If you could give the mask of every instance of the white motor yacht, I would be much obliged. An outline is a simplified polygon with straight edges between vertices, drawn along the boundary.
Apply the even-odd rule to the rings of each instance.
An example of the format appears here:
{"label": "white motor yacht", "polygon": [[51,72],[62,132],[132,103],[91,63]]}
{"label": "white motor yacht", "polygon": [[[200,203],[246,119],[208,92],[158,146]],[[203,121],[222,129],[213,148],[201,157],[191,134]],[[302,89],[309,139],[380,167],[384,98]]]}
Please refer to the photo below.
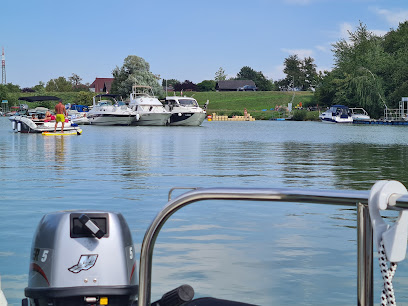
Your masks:
{"label": "white motor yacht", "polygon": [[356,121],[370,121],[371,118],[370,117],[365,109],[361,108],[350,108],[351,116],[353,118],[353,122]]}
{"label": "white motor yacht", "polygon": [[167,122],[171,115],[171,113],[164,108],[163,105],[153,94],[152,88],[149,86],[144,86],[134,85],[132,88],[132,92],[130,95],[130,100],[129,107],[139,115],[138,120],[135,120],[133,124],[137,125],[160,126],[166,125]]}
{"label": "white motor yacht", "polygon": [[351,116],[350,111],[348,107],[343,105],[333,105],[326,111],[319,115],[319,117],[323,122],[336,123],[351,123],[353,122],[353,118]]}
{"label": "white motor yacht", "polygon": [[[91,110],[86,114],[90,124],[95,125],[130,125],[136,118],[136,113],[131,109],[121,100],[119,95],[107,94],[101,94],[93,97],[93,106]],[[108,99],[101,99],[106,98]]]}
{"label": "white motor yacht", "polygon": [[165,98],[164,106],[167,111],[171,112],[171,116],[168,121],[168,125],[181,126],[197,126],[201,125],[204,120],[206,116],[206,111],[198,105],[197,101],[193,98],[189,97],[170,96]]}

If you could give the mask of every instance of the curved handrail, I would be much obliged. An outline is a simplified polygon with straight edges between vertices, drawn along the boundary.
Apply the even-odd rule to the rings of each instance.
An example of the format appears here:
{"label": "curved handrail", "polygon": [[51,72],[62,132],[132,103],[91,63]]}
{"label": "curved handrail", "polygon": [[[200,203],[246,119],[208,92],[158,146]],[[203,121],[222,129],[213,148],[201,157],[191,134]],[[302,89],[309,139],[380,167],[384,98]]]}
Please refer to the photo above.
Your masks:
{"label": "curved handrail", "polygon": [[[250,200],[263,201],[305,203],[324,204],[351,206],[356,206],[357,203],[367,205],[368,201],[369,191],[344,191],[322,190],[304,190],[285,188],[200,188],[187,192],[168,202],[156,216],[145,233],[141,249],[140,260],[139,285],[138,306],[148,306],[151,302],[151,288],[152,260],[154,245],[158,235],[162,227],[169,218],[177,211],[183,207],[192,203],[205,200],[239,200],[246,201]],[[408,196],[402,196],[397,200],[396,207],[401,208],[408,208]]]}

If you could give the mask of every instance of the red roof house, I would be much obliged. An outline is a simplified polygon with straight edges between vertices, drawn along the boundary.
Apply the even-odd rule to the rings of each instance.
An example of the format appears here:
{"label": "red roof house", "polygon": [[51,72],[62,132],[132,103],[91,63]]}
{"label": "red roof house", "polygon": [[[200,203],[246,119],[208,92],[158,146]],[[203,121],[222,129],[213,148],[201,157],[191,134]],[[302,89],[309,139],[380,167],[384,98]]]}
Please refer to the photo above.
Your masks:
{"label": "red roof house", "polygon": [[94,82],[89,86],[90,91],[98,93],[98,92],[102,92],[109,93],[111,89],[111,85],[114,79],[115,78],[96,78]]}

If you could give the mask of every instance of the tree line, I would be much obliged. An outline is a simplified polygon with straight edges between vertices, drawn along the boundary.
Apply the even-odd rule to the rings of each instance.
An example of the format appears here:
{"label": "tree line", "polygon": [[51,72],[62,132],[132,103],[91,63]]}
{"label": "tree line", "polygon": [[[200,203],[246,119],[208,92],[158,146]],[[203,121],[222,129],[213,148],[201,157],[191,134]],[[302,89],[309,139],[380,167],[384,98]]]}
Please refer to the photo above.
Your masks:
{"label": "tree line", "polygon": [[320,105],[342,104],[352,107],[364,107],[373,118],[381,117],[385,108],[398,108],[401,97],[408,97],[408,21],[399,24],[398,28],[391,30],[383,36],[379,36],[368,30],[366,25],[360,22],[355,32],[349,32],[349,40],[343,39],[333,44],[334,62],[334,67],[330,72],[326,71],[321,76],[316,89],[315,96],[316,102]]}
{"label": "tree line", "polygon": [[188,80],[181,82],[175,79],[162,80],[162,86],[172,86],[175,91],[187,90],[196,91],[215,91],[217,82],[227,80],[253,80],[258,90],[263,91],[296,90],[306,91],[314,89],[318,80],[318,75],[313,58],[309,57],[302,60],[296,55],[292,55],[284,60],[284,72],[287,76],[283,79],[275,81],[268,79],[261,71],[257,71],[248,66],[242,67],[235,77],[228,78],[223,68],[221,66],[215,74],[214,80],[205,80],[197,84],[195,84]]}

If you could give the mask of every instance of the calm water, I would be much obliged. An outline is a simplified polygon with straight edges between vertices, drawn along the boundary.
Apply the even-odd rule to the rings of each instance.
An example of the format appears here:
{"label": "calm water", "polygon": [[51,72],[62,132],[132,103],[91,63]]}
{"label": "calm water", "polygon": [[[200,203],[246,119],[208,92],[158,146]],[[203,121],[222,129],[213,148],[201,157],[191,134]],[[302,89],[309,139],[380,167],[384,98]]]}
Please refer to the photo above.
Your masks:
{"label": "calm water", "polygon": [[[201,187],[283,187],[321,189],[369,189],[377,179],[396,179],[408,186],[408,127],[380,126],[331,125],[318,122],[206,122],[200,127],[107,127],[85,126],[83,135],[66,137],[46,137],[34,134],[19,134],[12,132],[9,119],[0,117],[0,272],[4,292],[11,305],[19,305],[27,282],[30,249],[33,232],[44,213],[68,209],[102,209],[122,212],[130,227],[138,250],[145,231],[160,208],[166,204],[169,189],[176,186]],[[170,219],[156,243],[153,271],[152,300],[160,298],[163,293],[185,283],[194,287],[197,296],[212,296],[264,305],[356,305],[356,214],[354,209],[340,207],[305,204],[203,201],[182,209]],[[397,302],[408,303],[408,268],[406,262],[399,265],[394,281]],[[375,272],[376,302],[379,298],[380,274],[377,268]]]}

